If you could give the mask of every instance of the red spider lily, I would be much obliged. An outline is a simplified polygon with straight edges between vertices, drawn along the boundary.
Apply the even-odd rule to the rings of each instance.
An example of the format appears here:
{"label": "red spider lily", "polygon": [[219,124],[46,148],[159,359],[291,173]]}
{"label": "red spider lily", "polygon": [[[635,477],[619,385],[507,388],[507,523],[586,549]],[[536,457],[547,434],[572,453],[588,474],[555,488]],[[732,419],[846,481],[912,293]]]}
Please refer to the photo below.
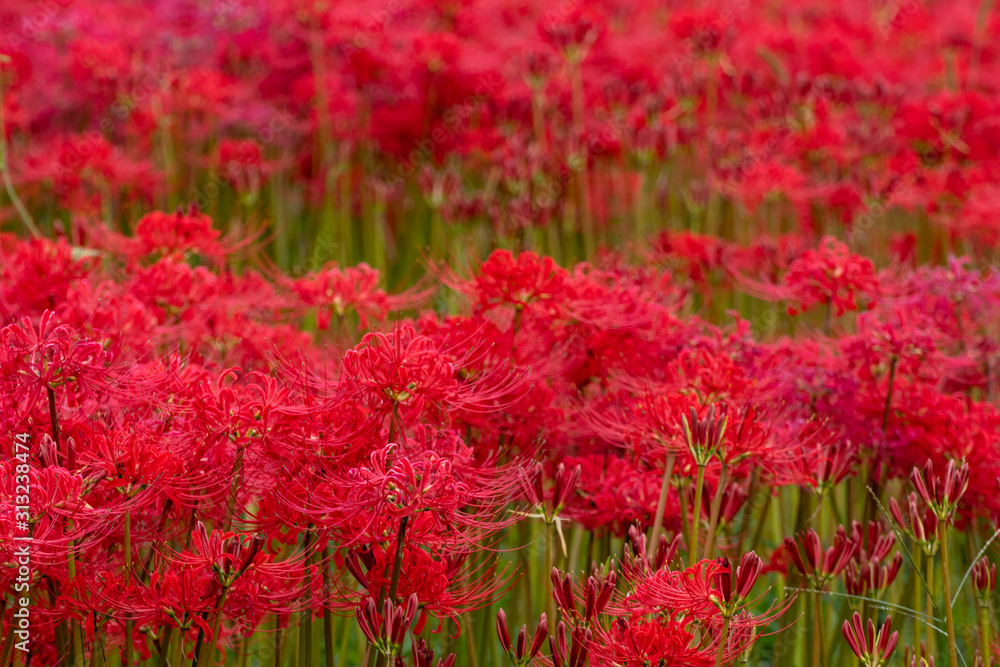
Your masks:
{"label": "red spider lily", "polygon": [[[474,410],[481,406],[489,406],[492,399],[499,398],[513,387],[510,373],[499,367],[465,378],[460,377],[464,366],[476,364],[474,354],[483,354],[475,349],[456,356],[441,348],[433,338],[417,334],[412,327],[404,326],[393,330],[391,334],[371,333],[364,336],[360,344],[344,355],[343,372],[349,387],[357,389],[368,405],[388,416],[402,410],[404,424],[414,420],[417,414],[444,407]],[[396,416],[390,422],[398,428]]]}
{"label": "red spider lily", "polygon": [[210,217],[192,208],[185,213],[179,210],[172,214],[154,212],[146,215],[136,223],[133,240],[127,241],[122,249],[123,254],[132,261],[152,256],[183,258],[189,253],[196,253],[219,262],[234,251],[234,247],[220,240],[218,231],[212,228],[212,221]]}
{"label": "red spider lily", "polygon": [[[379,667],[430,667],[443,646],[456,647],[437,667],[490,662],[480,652],[500,597],[531,617],[541,584],[560,607],[533,635],[496,630],[513,661],[547,665],[730,665],[744,659],[789,601],[761,606],[759,545],[783,538],[798,494],[796,529],[766,574],[828,593],[892,598],[927,565],[932,593],[967,565],[947,543],[956,531],[980,545],[1000,511],[1000,275],[997,265],[1000,155],[1000,25],[990,2],[699,3],[689,0],[590,3],[323,1],[132,2],[4,0],[0,7],[0,223],[0,339],[0,509],[1,657],[15,656],[23,578],[30,584],[31,664],[152,663],[242,661],[360,664],[368,644],[335,615],[357,615],[392,659],[369,655]],[[833,625],[818,594],[809,634],[781,630],[772,651],[823,649]],[[876,515],[881,502],[926,557],[904,564],[886,527],[850,523]],[[980,562],[944,602],[949,613],[993,588],[990,566]],[[853,624],[851,647],[880,662],[889,637]],[[694,552],[705,523],[707,559],[684,569],[677,556],[686,528]],[[987,629],[949,628],[949,646],[979,634],[983,661],[999,647]],[[32,538],[29,574],[16,562],[26,528]],[[545,556],[530,521],[549,521]],[[899,630],[918,647],[923,624]],[[423,266],[442,285],[423,287]],[[849,519],[835,534],[828,513]]]}
{"label": "red spider lily", "polygon": [[829,305],[832,313],[838,317],[849,311],[874,308],[881,291],[880,283],[873,266],[868,258],[851,253],[846,245],[832,237],[824,237],[817,250],[809,250],[792,262],[779,287],[752,287],[750,281],[743,281],[745,285],[766,298],[789,301],[788,313],[792,315],[807,311],[817,305]]}
{"label": "red spider lily", "polygon": [[27,316],[19,324],[6,326],[0,333],[3,339],[4,353],[2,371],[6,377],[14,376],[18,385],[30,392],[29,404],[37,400],[37,392],[43,389],[57,389],[71,383],[79,391],[86,389],[90,383],[100,379],[108,360],[103,344],[98,340],[81,335],[65,325],[59,324],[58,319],[52,311],[46,310],[39,319],[37,328]]}
{"label": "red spider lily", "polygon": [[508,251],[495,251],[480,268],[477,277],[472,282],[465,282],[453,277],[448,281],[454,288],[476,300],[476,305],[486,311],[503,306],[513,306],[519,319],[523,311],[553,314],[561,298],[568,293],[568,273],[556,264],[551,257],[541,257],[531,252],[520,253],[516,258]]}
{"label": "red spider lily", "polygon": [[305,306],[318,308],[318,326],[322,329],[328,328],[333,314],[341,320],[350,309],[358,315],[360,328],[368,328],[370,319],[381,322],[392,312],[417,306],[427,294],[413,291],[407,294],[391,296],[377,287],[380,279],[380,273],[366,264],[341,269],[330,262],[317,272],[312,272],[290,284],[291,289]]}
{"label": "red spider lily", "polygon": [[[756,555],[747,555],[737,571],[737,596],[733,597],[732,576],[727,561],[702,561],[684,570],[663,570],[626,573],[636,580],[630,582],[634,588],[627,598],[617,598],[611,606],[613,613],[647,615],[666,611],[683,614],[705,623],[721,623],[722,616],[737,617],[737,612],[745,610],[753,600],[747,600],[741,591],[749,592],[761,570]],[[740,622],[747,627],[760,627],[768,624],[787,610],[791,600],[778,603],[765,613],[758,616],[742,616]]]}
{"label": "red spider lily", "polygon": [[[626,665],[634,667],[660,662],[708,667],[715,664],[718,648],[712,639],[699,641],[695,634],[692,620],[660,616],[646,617],[641,616],[628,618],[621,617],[612,622],[609,629],[595,628],[595,637],[590,656],[592,663],[604,667],[615,665]],[[741,651],[742,646],[738,646],[734,649],[726,647],[724,661],[729,662],[735,659]]]}

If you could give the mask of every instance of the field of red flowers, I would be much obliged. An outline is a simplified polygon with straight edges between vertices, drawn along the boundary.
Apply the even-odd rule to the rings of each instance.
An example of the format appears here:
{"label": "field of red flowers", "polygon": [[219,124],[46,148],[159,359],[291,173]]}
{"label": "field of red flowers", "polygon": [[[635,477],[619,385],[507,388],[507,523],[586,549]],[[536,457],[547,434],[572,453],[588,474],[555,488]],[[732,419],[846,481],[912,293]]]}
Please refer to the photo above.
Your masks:
{"label": "field of red flowers", "polygon": [[988,666],[1000,663],[995,564],[1000,558],[1000,19],[993,0],[552,0],[4,0],[0,9],[0,578],[0,667],[455,667]]}

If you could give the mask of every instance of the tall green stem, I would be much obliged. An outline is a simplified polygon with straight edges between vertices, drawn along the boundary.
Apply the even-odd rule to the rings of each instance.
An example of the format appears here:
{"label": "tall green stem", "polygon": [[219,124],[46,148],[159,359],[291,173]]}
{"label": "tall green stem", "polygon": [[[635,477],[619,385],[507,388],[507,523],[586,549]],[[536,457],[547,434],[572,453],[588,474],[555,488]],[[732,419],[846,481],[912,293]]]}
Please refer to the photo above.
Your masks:
{"label": "tall green stem", "polygon": [[946,612],[950,667],[958,667],[957,648],[953,611],[951,604],[952,595],[951,588],[948,536],[948,520],[940,520],[939,525],[939,530],[942,559],[942,566],[944,597],[944,604]]}
{"label": "tall green stem", "polygon": [[[394,605],[400,575],[402,558],[406,532],[409,517],[405,516],[400,519],[395,555],[390,583],[387,595],[390,602]],[[387,657],[379,654],[374,663],[380,667],[387,664]],[[381,603],[384,598],[380,593],[379,607],[381,607]],[[373,651],[373,655],[377,653],[377,651]]]}
{"label": "tall green stem", "polygon": [[671,479],[676,457],[670,454],[666,460],[666,466],[663,478],[654,521],[648,545],[648,554],[651,556],[655,554],[662,529],[662,525],[665,512],[665,508],[669,493]]}
{"label": "tall green stem", "polygon": [[728,642],[730,627],[730,618],[727,614],[724,619],[720,640],[716,655],[715,663],[715,667],[720,667],[723,663],[725,652]]}
{"label": "tall green stem", "polygon": [[[131,541],[131,514],[127,511],[124,521],[124,542],[123,546],[124,552],[125,578],[126,586],[131,582],[131,554],[132,550]],[[133,623],[130,615],[127,615],[125,622],[125,658],[124,667],[132,667],[133,663],[133,649],[132,645]]]}
{"label": "tall green stem", "polygon": [[[299,665],[304,667],[312,664],[312,615],[311,592],[312,587],[311,566],[313,559],[312,555],[307,555],[305,564],[304,589],[304,597],[305,607],[300,618],[299,639]],[[303,546],[307,554],[310,547],[310,534],[306,533]]]}
{"label": "tall green stem", "polygon": [[556,626],[556,612],[555,599],[553,593],[553,585],[551,577],[554,555],[553,542],[555,530],[553,523],[546,523],[546,541],[542,577],[546,594],[544,607],[546,610],[549,628],[553,630]]}
{"label": "tall green stem", "polygon": [[988,599],[980,605],[979,615],[980,617],[980,640],[981,646],[980,651],[983,662],[983,667],[991,667],[992,663],[990,648],[990,635],[991,631],[990,624],[990,616]]}
{"label": "tall green stem", "polygon": [[[324,646],[326,663],[327,667],[333,667],[334,663],[334,619],[332,611],[328,605],[324,605]],[[324,594],[326,594],[331,588],[330,574],[331,552],[329,544],[324,551],[325,556],[322,568],[322,575]]]}
{"label": "tall green stem", "polygon": [[[931,554],[925,553],[926,577],[927,590],[926,603],[926,613],[929,618],[934,618],[935,611],[933,599],[935,590],[934,575],[934,560]],[[926,636],[926,648],[928,657],[935,655],[935,636],[932,630],[932,623],[925,624]]]}
{"label": "tall green stem", "polygon": [[705,469],[705,465],[699,463],[696,481],[695,493],[693,505],[691,513],[692,518],[691,523],[691,541],[689,545],[689,566],[693,566],[697,562],[698,552],[698,542],[701,512],[701,508]]}
{"label": "tall green stem", "polygon": [[710,514],[710,521],[706,538],[704,558],[712,558],[714,555],[714,549],[715,533],[718,524],[723,492],[725,487],[727,474],[727,464],[722,460],[720,476],[712,504]]}
{"label": "tall green stem", "polygon": [[819,663],[820,667],[826,667],[827,663],[827,657],[825,647],[825,630],[823,620],[823,612],[822,608],[821,593],[814,593],[815,619],[815,641],[816,649],[819,654]]}

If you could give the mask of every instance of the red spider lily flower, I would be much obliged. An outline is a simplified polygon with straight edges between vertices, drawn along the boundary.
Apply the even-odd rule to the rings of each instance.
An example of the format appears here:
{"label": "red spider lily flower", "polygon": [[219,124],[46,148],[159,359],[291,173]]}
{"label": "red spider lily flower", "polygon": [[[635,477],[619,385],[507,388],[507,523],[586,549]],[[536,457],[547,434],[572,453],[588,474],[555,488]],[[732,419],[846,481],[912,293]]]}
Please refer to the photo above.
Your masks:
{"label": "red spider lily flower", "polygon": [[[678,613],[667,615],[620,617],[611,622],[609,630],[597,625],[594,629],[594,639],[590,653],[591,664],[603,667],[622,665],[634,667],[650,664],[680,664],[701,667],[710,667],[716,664],[720,639],[717,628],[713,628],[707,635],[699,637],[693,619]],[[752,645],[754,634],[742,631],[748,627],[740,621],[739,615],[734,619],[730,634],[731,639],[723,650],[723,664],[729,664]]]}
{"label": "red spider lily flower", "polygon": [[891,619],[887,617],[886,620],[878,630],[877,635],[873,621],[869,618],[866,632],[859,613],[855,612],[851,619],[844,622],[842,629],[844,636],[855,655],[867,667],[880,667],[887,664],[892,653],[899,639],[898,632],[891,632]]}
{"label": "red spider lily flower", "polygon": [[488,365],[480,372],[465,372],[466,367],[473,368],[481,363],[489,350],[470,345],[468,340],[462,350],[458,346],[444,347],[431,337],[417,334],[413,327],[405,325],[395,328],[391,334],[374,333],[366,334],[359,345],[345,354],[343,362],[344,381],[348,388],[356,390],[367,405],[391,419],[390,428],[405,434],[405,429],[400,430],[401,424],[418,424],[420,414],[434,414],[436,410],[451,409],[474,411],[497,408],[496,401],[511,393],[523,381],[502,365]]}
{"label": "red spider lily flower", "polygon": [[236,533],[213,530],[210,535],[203,523],[199,521],[191,537],[192,545],[196,551],[181,553],[175,562],[182,565],[203,564],[209,566],[218,578],[221,585],[227,587],[255,563],[263,545],[263,539],[257,536],[245,541],[236,540]]}
{"label": "red spider lily flower", "polygon": [[378,287],[380,273],[366,264],[341,269],[334,263],[328,263],[316,272],[311,272],[291,283],[291,289],[304,306],[318,308],[318,325],[320,329],[328,328],[332,315],[342,318],[351,309],[359,316],[359,328],[368,329],[370,319],[382,323],[390,312],[417,306],[427,296],[427,292],[410,291],[404,294],[391,296]]}
{"label": "red spider lily flower", "polygon": [[[687,569],[674,571],[668,570],[623,571],[632,589],[628,597],[617,597],[610,608],[612,613],[645,615],[663,612],[680,613],[705,623],[720,623],[724,614],[733,619],[757,600],[734,596],[728,561],[721,561],[704,560]],[[737,573],[737,595],[744,589],[749,591],[761,570],[755,555],[747,555]],[[786,611],[792,600],[788,599],[777,603],[764,614],[743,616],[741,622],[747,627],[765,626]]]}
{"label": "red spider lily flower", "polygon": [[[474,462],[472,449],[464,446],[452,453],[418,449],[422,430],[412,442],[413,450],[393,444],[372,453],[368,463],[334,475],[323,489],[331,491],[328,497],[313,493],[315,507],[309,510],[317,515],[331,514],[344,524],[337,529],[348,531],[360,528],[367,522],[376,521],[383,527],[390,518],[412,517],[417,523],[411,526],[410,539],[426,539],[431,543],[447,534],[447,544],[475,541],[485,533],[499,530],[515,521],[516,517],[502,517],[504,506],[514,490],[519,477],[515,467],[490,465],[490,461]],[[375,525],[369,524],[363,531],[373,530]]]}
{"label": "red spider lily flower", "polygon": [[789,307],[790,315],[805,311],[817,304],[831,304],[835,309],[836,316],[859,309],[858,296],[868,300],[867,308],[872,308],[879,291],[879,283],[870,260],[850,253],[846,245],[831,237],[824,237],[818,250],[808,251],[791,265],[783,280],[789,292],[788,297],[795,305]]}
{"label": "red spider lily flower", "polygon": [[805,312],[817,305],[829,305],[832,313],[839,317],[846,312],[874,308],[881,291],[879,279],[870,260],[850,252],[846,244],[831,237],[824,237],[817,250],[808,250],[792,262],[778,287],[754,286],[748,279],[740,279],[742,285],[749,290],[771,300],[784,300],[790,303],[787,309],[790,315]]}
{"label": "red spider lily flower", "polygon": [[541,314],[555,314],[562,298],[568,294],[569,277],[566,270],[558,266],[551,257],[541,257],[530,251],[519,253],[516,258],[509,251],[497,250],[480,267],[477,277],[468,283],[453,277],[443,276],[454,289],[475,299],[477,306],[484,311],[506,306],[513,307],[516,313],[515,329],[523,311]]}
{"label": "red spider lily flower", "polygon": [[34,239],[22,242],[9,235],[0,235],[0,305],[5,313],[41,313],[46,309],[64,308],[75,301],[70,294],[74,289],[90,282],[87,278],[96,267],[94,254],[84,253],[82,257],[66,240]]}
{"label": "red spider lily flower", "polygon": [[168,258],[180,261],[196,254],[219,264],[248,242],[221,237],[221,233],[212,227],[212,219],[192,206],[186,211],[179,209],[173,213],[154,211],[144,216],[136,223],[133,238],[125,238],[107,230],[95,228],[96,242],[121,255],[131,262],[138,262],[142,260]]}
{"label": "red spider lily flower", "polygon": [[[56,389],[68,384],[85,388],[93,381],[101,377],[109,359],[103,344],[93,338],[81,335],[66,325],[61,324],[53,311],[46,310],[39,318],[37,328],[28,317],[21,318],[20,323],[7,326],[0,333],[3,343],[4,354],[0,368],[5,376],[18,378],[17,382],[34,392],[44,389]],[[34,402],[38,395],[32,392],[30,402]]]}

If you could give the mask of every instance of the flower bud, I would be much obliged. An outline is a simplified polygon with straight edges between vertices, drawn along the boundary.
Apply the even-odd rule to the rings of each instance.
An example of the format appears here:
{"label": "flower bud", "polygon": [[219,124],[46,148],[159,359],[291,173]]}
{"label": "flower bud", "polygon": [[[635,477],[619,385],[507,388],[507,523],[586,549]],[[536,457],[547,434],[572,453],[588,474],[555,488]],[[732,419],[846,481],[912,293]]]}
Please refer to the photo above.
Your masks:
{"label": "flower bud", "polygon": [[978,592],[985,597],[989,595],[995,587],[996,581],[996,565],[991,565],[984,556],[974,564],[972,573],[974,585]]}
{"label": "flower bud", "polygon": [[501,646],[506,653],[510,655],[512,651],[512,648],[509,634],[506,615],[502,608],[498,610],[496,618],[496,627]]}
{"label": "flower bud", "polygon": [[539,621],[533,641],[529,651],[529,658],[534,658],[542,648],[548,630],[546,613],[541,613]]}

